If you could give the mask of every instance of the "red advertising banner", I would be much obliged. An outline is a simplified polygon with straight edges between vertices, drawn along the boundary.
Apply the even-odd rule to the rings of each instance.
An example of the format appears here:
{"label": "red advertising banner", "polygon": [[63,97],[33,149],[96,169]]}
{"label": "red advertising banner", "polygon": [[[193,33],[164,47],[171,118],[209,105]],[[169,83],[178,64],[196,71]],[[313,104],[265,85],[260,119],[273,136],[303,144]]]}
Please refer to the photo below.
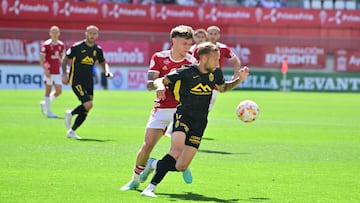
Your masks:
{"label": "red advertising banner", "polygon": [[[109,64],[132,65],[144,65],[149,63],[149,43],[147,42],[116,41],[100,41],[96,42],[103,48],[105,58]],[[32,63],[38,62],[41,44],[41,41],[30,41],[15,39],[0,39],[0,62]],[[76,41],[70,40],[64,43],[68,45],[65,47],[70,47]]]}
{"label": "red advertising banner", "polygon": [[280,67],[286,57],[287,59],[289,68],[294,67],[299,68],[299,67],[312,69],[317,68],[325,68],[326,54],[324,48],[313,46],[315,47],[285,46],[274,46],[272,47],[261,47],[262,66],[269,67]]}
{"label": "red advertising banner", "polygon": [[[288,58],[288,64],[289,68],[299,68],[314,69],[325,68],[326,54],[324,48],[314,46],[310,47],[300,46],[266,46],[235,44],[230,44],[231,49],[239,58],[243,65],[262,67],[281,67],[284,58]],[[170,48],[169,42],[163,42],[151,43],[143,41],[96,41],[102,48],[107,62],[112,65],[148,66],[151,56],[156,52]],[[0,62],[35,63],[39,62],[39,54],[42,41],[30,41],[15,39],[0,39]],[[353,51],[341,50],[337,52],[337,71],[356,71],[359,70],[360,51]],[[69,40],[64,43],[69,47],[76,41]],[[344,59],[347,60],[346,70],[342,66]],[[225,66],[232,67],[231,62]]]}
{"label": "red advertising banner", "polygon": [[[235,44],[230,46],[233,52],[238,56],[241,61],[243,66],[244,65],[262,67],[281,67],[284,59],[287,58],[289,68],[322,69],[320,68],[325,68],[326,54],[324,48],[313,46],[314,47],[294,46],[263,46]],[[232,66],[232,64],[228,62],[227,66]]]}
{"label": "red advertising banner", "polygon": [[342,50],[337,50],[335,56],[335,70],[339,72],[360,72],[360,50],[348,50],[340,49]]}
{"label": "red advertising banner", "polygon": [[40,41],[30,41],[15,39],[0,39],[0,62],[25,62],[27,63],[38,62],[39,60],[40,47],[41,47]]}
{"label": "red advertising banner", "polygon": [[[213,24],[217,24],[225,26],[230,24],[240,26],[279,26],[296,27],[303,26],[315,28],[322,27],[343,27],[360,28],[360,11],[340,10],[326,10],[274,8],[273,9],[253,7],[215,7],[217,6],[198,7],[171,5],[144,5],[112,3],[100,3],[102,4],[80,2],[64,1],[45,1],[3,0],[1,6],[0,19],[13,20],[47,20],[55,23],[62,22],[91,22],[95,24],[104,23],[129,23],[146,24],[150,23],[179,24],[179,22],[187,23],[191,25],[199,25],[203,26]],[[113,24],[114,27],[119,24]]]}
{"label": "red advertising banner", "polygon": [[138,65],[143,65],[148,63],[149,59],[149,44],[148,42],[144,42],[114,41],[98,41],[97,44],[98,44],[102,47],[106,61],[110,64],[117,64]]}

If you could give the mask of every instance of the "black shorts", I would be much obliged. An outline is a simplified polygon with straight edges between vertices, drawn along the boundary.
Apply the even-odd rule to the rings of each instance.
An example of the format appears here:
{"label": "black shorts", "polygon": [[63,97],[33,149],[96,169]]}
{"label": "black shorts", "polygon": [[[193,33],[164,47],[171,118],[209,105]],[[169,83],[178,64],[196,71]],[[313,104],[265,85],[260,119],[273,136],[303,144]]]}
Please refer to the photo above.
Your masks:
{"label": "black shorts", "polygon": [[184,132],[186,135],[185,145],[194,147],[194,148],[198,149],[200,145],[203,134],[207,125],[207,115],[201,116],[200,117],[187,114],[182,114],[178,112],[177,111],[174,115],[173,132],[178,131]]}
{"label": "black shorts", "polygon": [[93,93],[94,89],[93,85],[86,86],[82,84],[78,83],[72,85],[72,89],[75,94],[82,103],[84,103],[92,100],[93,98]]}

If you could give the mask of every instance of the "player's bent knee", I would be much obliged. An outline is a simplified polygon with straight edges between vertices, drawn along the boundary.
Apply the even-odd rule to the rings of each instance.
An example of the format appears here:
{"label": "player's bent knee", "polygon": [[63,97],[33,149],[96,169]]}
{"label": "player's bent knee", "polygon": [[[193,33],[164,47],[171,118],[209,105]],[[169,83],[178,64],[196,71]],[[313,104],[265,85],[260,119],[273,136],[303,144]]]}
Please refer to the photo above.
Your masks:
{"label": "player's bent knee", "polygon": [[86,111],[89,111],[93,106],[92,102],[87,102],[83,104]]}

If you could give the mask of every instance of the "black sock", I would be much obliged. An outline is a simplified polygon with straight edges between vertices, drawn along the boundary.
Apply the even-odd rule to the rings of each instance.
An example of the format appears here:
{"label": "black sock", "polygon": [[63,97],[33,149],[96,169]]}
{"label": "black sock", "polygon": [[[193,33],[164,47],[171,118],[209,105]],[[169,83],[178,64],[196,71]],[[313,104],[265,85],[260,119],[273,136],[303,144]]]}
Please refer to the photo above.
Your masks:
{"label": "black sock", "polygon": [[163,178],[164,178],[168,171],[177,171],[175,166],[176,162],[176,161],[171,155],[167,154],[162,158],[163,159],[158,161],[156,171],[154,176],[151,181],[152,185],[156,185],[161,182]]}
{"label": "black sock", "polygon": [[73,127],[72,125],[72,129],[75,131],[78,127],[80,127],[83,122],[84,122],[87,116],[88,111],[87,113],[86,111],[84,112],[79,114],[76,118]]}
{"label": "black sock", "polygon": [[70,113],[73,115],[78,114],[82,114],[86,111],[84,106],[82,104],[78,106]]}

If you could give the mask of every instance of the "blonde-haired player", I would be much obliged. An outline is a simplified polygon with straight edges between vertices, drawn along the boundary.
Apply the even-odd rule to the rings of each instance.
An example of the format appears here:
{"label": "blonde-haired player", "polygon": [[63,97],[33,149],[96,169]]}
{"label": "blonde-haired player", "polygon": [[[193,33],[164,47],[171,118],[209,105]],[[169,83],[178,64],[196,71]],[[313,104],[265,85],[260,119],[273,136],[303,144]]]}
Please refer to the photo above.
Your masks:
{"label": "blonde-haired player", "polygon": [[[39,62],[43,70],[45,78],[45,93],[44,100],[40,102],[41,110],[43,114],[50,118],[54,118],[58,117],[51,111],[51,101],[57,97],[61,94],[62,87],[61,83],[60,68],[61,60],[63,56],[65,47],[63,42],[59,40],[60,30],[58,26],[51,26],[49,32],[50,38],[43,43],[40,52],[40,58]],[[56,91],[51,92],[53,85]]]}

